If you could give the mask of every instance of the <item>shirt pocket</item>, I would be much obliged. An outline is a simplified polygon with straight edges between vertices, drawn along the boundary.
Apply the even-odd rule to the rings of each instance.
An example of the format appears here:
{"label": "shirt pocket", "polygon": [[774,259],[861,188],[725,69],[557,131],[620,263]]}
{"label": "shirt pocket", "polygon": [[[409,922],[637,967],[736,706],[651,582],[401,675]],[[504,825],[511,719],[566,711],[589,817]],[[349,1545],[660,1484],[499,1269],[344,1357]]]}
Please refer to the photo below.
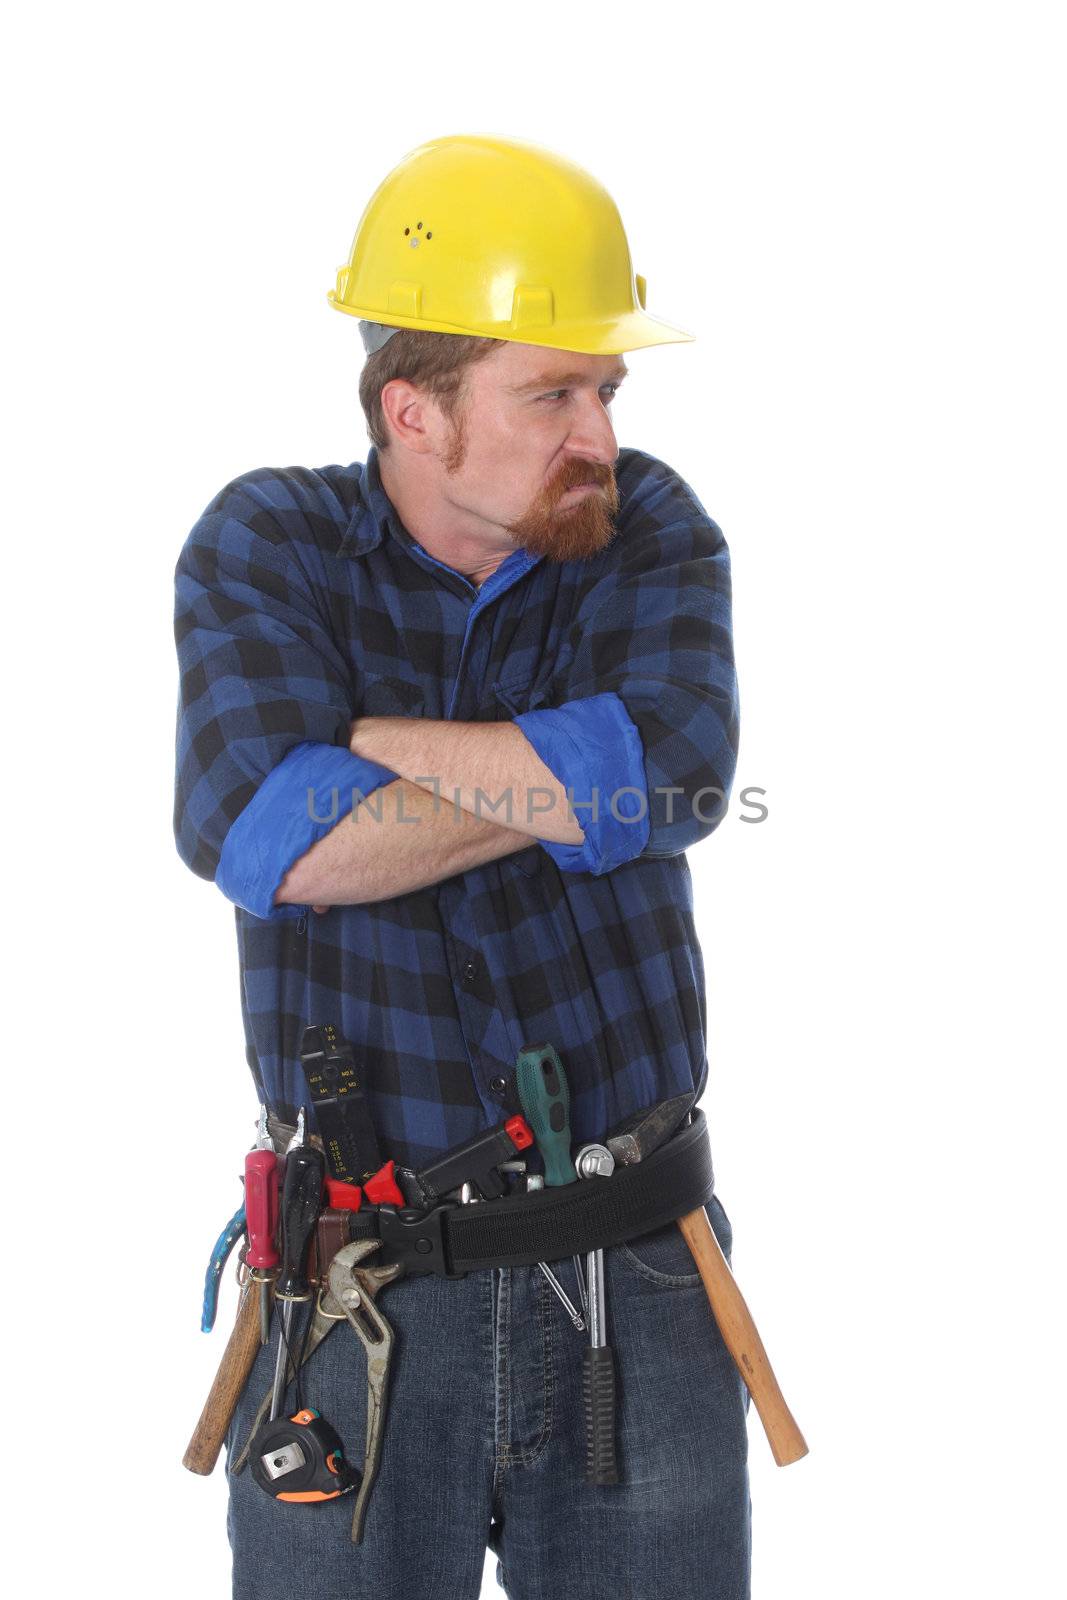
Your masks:
{"label": "shirt pocket", "polygon": [[421,688],[407,679],[397,676],[379,676],[369,675],[362,678],[360,685],[358,716],[398,716],[421,717],[426,714],[425,697]]}
{"label": "shirt pocket", "polygon": [[527,711],[542,708],[548,700],[548,693],[546,687],[534,685],[531,674],[495,681],[491,686],[491,691],[496,701],[510,715],[500,720],[508,720]]}

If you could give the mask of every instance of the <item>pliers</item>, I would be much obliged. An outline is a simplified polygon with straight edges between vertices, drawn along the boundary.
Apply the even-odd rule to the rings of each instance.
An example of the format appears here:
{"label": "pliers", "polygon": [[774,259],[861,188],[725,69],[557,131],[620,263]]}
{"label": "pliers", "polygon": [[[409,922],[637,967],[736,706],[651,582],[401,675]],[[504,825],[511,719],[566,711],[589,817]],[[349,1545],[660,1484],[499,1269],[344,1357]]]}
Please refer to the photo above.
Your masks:
{"label": "pliers", "polygon": [[376,1267],[363,1267],[358,1264],[380,1247],[381,1240],[365,1239],[346,1245],[333,1257],[328,1270],[329,1293],[322,1297],[321,1309],[326,1316],[340,1308],[365,1347],[368,1379],[368,1410],[362,1479],[353,1510],[351,1541],[361,1544],[367,1500],[379,1469],[382,1437],[388,1395],[389,1371],[394,1342],[393,1330],[374,1302],[380,1290],[403,1275],[405,1266],[399,1261]]}

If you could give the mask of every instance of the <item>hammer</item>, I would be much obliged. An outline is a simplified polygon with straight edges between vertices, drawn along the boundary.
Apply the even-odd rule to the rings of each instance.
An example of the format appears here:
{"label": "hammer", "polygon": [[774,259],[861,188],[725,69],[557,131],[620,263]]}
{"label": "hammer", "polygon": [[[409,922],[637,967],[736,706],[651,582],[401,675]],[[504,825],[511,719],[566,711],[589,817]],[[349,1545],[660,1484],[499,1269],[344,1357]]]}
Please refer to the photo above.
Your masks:
{"label": "hammer", "polygon": [[[751,1315],[715,1235],[703,1206],[676,1220],[689,1247],[708,1296],[710,1306],[725,1343],[740,1372],[762,1422],[777,1465],[785,1466],[808,1454],[808,1446],[784,1398]],[[692,1092],[647,1108],[622,1122],[604,1142],[619,1165],[630,1165],[652,1153],[684,1124],[697,1096]]]}

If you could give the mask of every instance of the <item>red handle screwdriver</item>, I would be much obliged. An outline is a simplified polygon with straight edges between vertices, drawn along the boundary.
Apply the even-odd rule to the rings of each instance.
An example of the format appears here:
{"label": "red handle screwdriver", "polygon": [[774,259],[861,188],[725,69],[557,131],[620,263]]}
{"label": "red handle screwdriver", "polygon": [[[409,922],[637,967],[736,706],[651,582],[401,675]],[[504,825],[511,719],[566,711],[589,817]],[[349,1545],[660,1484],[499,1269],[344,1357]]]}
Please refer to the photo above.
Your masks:
{"label": "red handle screwdriver", "polygon": [[269,1341],[271,1285],[277,1274],[281,1259],[275,1244],[279,1212],[279,1162],[267,1129],[266,1108],[261,1106],[257,1129],[257,1147],[245,1157],[245,1206],[248,1247],[246,1258],[252,1277],[259,1284],[260,1306],[260,1338],[263,1345]]}

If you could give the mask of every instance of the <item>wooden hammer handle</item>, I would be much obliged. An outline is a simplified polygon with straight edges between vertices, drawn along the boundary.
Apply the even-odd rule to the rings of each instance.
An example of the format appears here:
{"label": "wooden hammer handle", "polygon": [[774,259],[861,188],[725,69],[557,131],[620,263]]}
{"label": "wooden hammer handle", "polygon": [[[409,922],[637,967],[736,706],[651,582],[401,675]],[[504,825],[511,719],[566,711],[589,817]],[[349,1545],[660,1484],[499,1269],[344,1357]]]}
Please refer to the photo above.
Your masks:
{"label": "wooden hammer handle", "polygon": [[705,1287],[712,1310],[724,1340],[744,1380],[761,1419],[777,1465],[788,1465],[809,1453],[807,1445],[785,1401],[748,1308],[703,1207],[678,1219],[678,1224],[688,1244]]}
{"label": "wooden hammer handle", "polygon": [[259,1284],[253,1281],[245,1286],[235,1322],[206,1402],[183,1459],[183,1465],[192,1472],[209,1476],[214,1468],[226,1434],[260,1347]]}

